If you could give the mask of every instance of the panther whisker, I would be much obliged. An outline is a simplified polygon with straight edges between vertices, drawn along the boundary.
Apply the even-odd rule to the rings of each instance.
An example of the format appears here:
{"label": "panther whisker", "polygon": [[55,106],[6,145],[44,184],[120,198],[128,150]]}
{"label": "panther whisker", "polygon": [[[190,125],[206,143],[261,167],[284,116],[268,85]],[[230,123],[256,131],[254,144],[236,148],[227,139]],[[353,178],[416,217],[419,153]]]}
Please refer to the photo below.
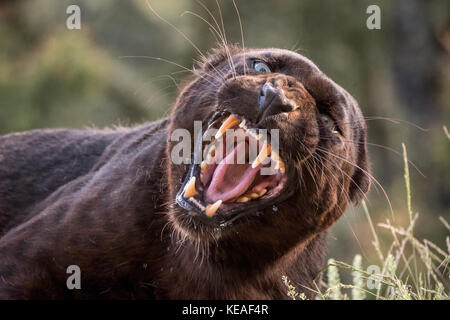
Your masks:
{"label": "panther whisker", "polygon": [[157,17],[172,28],[186,40],[197,52],[206,62],[207,60],[206,56],[203,53],[193,42],[187,35],[170,22],[161,16],[150,4],[149,0],[147,0],[146,3],[148,7],[153,13]]}
{"label": "panther whisker", "polygon": [[[149,59],[158,61],[162,61],[176,66],[180,68],[184,69],[184,71],[190,72],[194,74],[195,75],[197,75],[203,79],[207,81],[212,85],[216,86],[216,84],[212,81],[207,79],[204,75],[198,74],[197,74],[192,70],[184,66],[172,61],[168,60],[164,58],[159,57],[147,56],[121,56],[118,58],[125,59],[129,58],[142,59]],[[213,77],[212,77],[213,79],[215,78]]]}
{"label": "panther whisker", "polygon": [[221,7],[218,0],[215,1],[217,6],[221,24],[223,37],[224,41],[225,48],[228,56],[228,62],[229,62],[231,66],[231,70],[234,78],[236,78],[236,71],[233,59],[232,58],[231,53],[229,49],[226,34],[222,12]]}
{"label": "panther whisker", "polygon": [[[365,142],[368,146],[372,146],[377,147],[390,151],[399,156],[403,158],[403,154],[399,151],[398,151],[393,148],[383,145],[369,142]],[[413,161],[409,159],[407,159],[408,163],[423,177],[426,178],[425,174],[421,171]],[[359,142],[341,138],[341,140],[347,143],[349,143],[357,145],[363,145],[364,143]],[[333,138],[321,137],[321,140],[333,140],[336,138]]]}
{"label": "panther whisker", "polygon": [[391,215],[394,221],[394,214],[392,204],[388,195],[386,191],[379,181],[372,175],[366,170],[348,160],[337,155],[333,153],[319,147],[316,148],[320,149],[323,152],[330,154],[330,155],[339,159],[346,162],[360,170],[371,179],[371,181],[375,182],[382,191],[388,203],[390,210]]}
{"label": "panther whisker", "polygon": [[246,68],[247,70],[246,55],[244,39],[244,35],[241,17],[237,6],[235,0],[232,0],[233,5],[235,9],[237,16],[240,29],[241,38],[243,57],[243,64],[244,76],[248,74],[247,73]]}

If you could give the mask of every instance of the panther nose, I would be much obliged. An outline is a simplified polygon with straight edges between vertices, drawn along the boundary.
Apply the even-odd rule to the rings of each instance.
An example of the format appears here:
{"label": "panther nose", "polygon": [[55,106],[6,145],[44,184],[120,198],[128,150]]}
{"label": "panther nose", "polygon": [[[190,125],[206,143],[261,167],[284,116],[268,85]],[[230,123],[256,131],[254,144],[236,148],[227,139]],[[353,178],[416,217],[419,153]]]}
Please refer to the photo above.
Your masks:
{"label": "panther nose", "polygon": [[262,120],[268,117],[279,113],[292,111],[294,108],[291,102],[286,98],[284,94],[283,89],[274,87],[269,83],[265,83],[262,87],[260,92],[259,101],[259,120]]}

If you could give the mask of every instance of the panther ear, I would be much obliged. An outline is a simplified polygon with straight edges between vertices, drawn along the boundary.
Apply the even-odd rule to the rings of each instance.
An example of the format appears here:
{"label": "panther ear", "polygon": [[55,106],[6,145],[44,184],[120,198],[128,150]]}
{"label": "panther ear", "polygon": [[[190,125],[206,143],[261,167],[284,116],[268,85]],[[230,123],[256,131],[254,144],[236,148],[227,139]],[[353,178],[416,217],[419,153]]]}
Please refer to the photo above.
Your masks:
{"label": "panther ear", "polygon": [[358,136],[354,138],[356,142],[355,145],[357,150],[355,171],[352,177],[349,189],[349,195],[352,202],[356,204],[360,202],[369,190],[371,182],[370,173],[370,162],[368,157],[366,141],[366,137],[367,129],[365,124],[363,121],[363,125],[358,132]]}

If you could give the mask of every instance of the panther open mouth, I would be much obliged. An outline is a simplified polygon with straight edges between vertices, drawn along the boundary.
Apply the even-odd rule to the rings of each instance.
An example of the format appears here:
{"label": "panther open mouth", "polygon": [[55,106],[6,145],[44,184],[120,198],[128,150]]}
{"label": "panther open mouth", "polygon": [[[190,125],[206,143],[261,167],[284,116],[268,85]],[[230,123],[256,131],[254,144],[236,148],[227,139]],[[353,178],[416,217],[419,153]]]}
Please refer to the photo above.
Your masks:
{"label": "panther open mouth", "polygon": [[267,130],[259,128],[246,119],[235,114],[222,114],[213,115],[208,128],[202,136],[198,138],[193,156],[193,161],[184,182],[177,195],[177,204],[211,224],[222,224],[226,221],[234,220],[239,214],[254,212],[274,203],[279,199],[287,179],[284,161],[279,157],[278,142],[268,138],[273,138]]}

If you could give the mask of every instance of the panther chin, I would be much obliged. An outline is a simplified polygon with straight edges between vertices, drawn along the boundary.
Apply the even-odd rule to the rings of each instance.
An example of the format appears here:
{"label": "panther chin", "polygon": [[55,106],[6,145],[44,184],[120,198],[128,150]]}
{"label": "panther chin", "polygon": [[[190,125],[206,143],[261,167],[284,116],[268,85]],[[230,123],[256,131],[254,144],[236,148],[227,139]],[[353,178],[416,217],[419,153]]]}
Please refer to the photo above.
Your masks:
{"label": "panther chin", "polygon": [[[274,150],[271,144],[270,133],[266,134],[266,130],[242,116],[226,112],[219,112],[214,114],[208,122],[208,128],[197,142],[192,157],[193,161],[177,194],[176,199],[177,204],[188,211],[188,213],[205,224],[217,228],[223,228],[229,226],[244,216],[255,215],[260,216],[263,209],[273,205],[289,196],[289,192],[284,192],[288,181],[288,172],[285,161],[281,158],[278,150]],[[209,138],[211,132],[216,134]]]}

